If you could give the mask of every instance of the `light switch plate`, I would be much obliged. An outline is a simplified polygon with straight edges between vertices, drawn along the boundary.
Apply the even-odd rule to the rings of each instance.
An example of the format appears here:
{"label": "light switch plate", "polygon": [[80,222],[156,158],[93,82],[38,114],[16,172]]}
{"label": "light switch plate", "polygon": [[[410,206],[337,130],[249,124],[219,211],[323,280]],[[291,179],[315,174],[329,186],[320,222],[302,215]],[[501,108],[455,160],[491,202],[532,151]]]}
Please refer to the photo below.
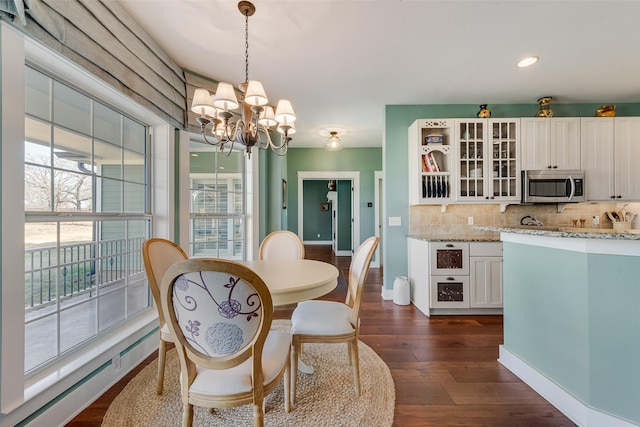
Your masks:
{"label": "light switch plate", "polygon": [[389,217],[388,220],[388,224],[390,227],[393,226],[401,226],[401,217]]}

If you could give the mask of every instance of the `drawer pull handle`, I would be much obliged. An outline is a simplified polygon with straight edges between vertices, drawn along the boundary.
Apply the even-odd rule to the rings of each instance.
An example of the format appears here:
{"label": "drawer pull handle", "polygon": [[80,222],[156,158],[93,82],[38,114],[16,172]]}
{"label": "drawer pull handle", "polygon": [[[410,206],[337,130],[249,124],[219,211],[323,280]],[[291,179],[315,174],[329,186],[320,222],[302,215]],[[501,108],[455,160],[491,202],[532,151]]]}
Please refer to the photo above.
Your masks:
{"label": "drawer pull handle", "polygon": [[451,248],[455,246],[452,244],[446,244],[446,248],[447,247]]}
{"label": "drawer pull handle", "polygon": [[446,280],[450,281],[454,281],[456,279],[453,277],[447,277]]}

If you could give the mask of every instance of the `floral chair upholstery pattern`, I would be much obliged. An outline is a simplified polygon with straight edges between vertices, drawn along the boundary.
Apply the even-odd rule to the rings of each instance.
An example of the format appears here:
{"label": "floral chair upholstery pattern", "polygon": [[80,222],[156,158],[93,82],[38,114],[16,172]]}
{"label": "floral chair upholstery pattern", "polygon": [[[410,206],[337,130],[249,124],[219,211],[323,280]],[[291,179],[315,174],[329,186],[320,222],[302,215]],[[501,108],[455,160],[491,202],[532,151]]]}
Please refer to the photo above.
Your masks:
{"label": "floral chair upholstery pattern", "polygon": [[253,340],[260,328],[263,317],[263,308],[259,297],[255,289],[241,278],[232,276],[226,273],[211,271],[201,271],[182,274],[176,279],[173,290],[173,304],[178,322],[187,341],[192,347],[209,356],[222,357],[234,354]]}

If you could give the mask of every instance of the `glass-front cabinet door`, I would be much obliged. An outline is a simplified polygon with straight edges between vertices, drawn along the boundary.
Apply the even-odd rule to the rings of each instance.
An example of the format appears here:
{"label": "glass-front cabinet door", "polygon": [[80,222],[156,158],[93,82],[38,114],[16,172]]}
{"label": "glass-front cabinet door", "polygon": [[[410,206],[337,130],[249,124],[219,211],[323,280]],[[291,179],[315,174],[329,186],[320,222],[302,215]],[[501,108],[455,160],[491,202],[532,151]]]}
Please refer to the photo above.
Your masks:
{"label": "glass-front cabinet door", "polygon": [[486,158],[485,153],[487,144],[486,119],[458,120],[456,128],[457,132],[458,166],[458,172],[459,180],[457,200],[485,200],[486,191],[485,178],[486,180],[485,168]]}
{"label": "glass-front cabinet door", "polygon": [[491,143],[489,149],[491,153],[490,166],[491,170],[490,191],[488,195],[492,199],[520,200],[520,173],[518,165],[518,129],[519,119],[494,119],[490,121],[490,139]]}
{"label": "glass-front cabinet door", "polygon": [[515,201],[520,199],[520,174],[518,160],[518,143],[519,119],[457,119],[456,124],[456,139],[458,183],[456,197],[457,201]]}

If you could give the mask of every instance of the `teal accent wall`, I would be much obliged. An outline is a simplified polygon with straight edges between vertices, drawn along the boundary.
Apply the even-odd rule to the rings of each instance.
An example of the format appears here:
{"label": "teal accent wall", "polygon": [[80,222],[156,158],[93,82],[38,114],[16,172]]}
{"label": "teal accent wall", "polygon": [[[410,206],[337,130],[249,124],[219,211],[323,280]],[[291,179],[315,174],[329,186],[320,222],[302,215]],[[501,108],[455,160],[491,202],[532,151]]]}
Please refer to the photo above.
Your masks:
{"label": "teal accent wall", "polygon": [[276,197],[275,195],[269,194],[268,189],[272,191],[271,188],[274,184],[267,181],[266,177],[268,168],[267,157],[268,153],[264,153],[262,149],[258,154],[258,174],[260,178],[258,181],[259,201],[259,205],[254,208],[258,210],[258,237],[258,242],[261,242],[268,233],[267,219],[270,206],[268,203],[269,197]]}
{"label": "teal accent wall", "polygon": [[337,224],[338,234],[337,249],[340,251],[349,251],[360,245],[359,242],[354,242],[354,247],[352,247],[352,227],[351,196],[351,180],[337,180],[337,187],[338,213]]}
{"label": "teal accent wall", "polygon": [[[290,148],[287,155],[288,197],[288,230],[298,233],[297,183],[299,171],[360,171],[360,235],[361,241],[375,234],[375,215],[373,207],[367,207],[367,202],[374,202],[374,172],[382,170],[382,149],[378,147],[368,148],[344,148],[340,151],[334,152],[316,148]],[[361,242],[355,242],[356,246]]]}
{"label": "teal accent wall", "polygon": [[640,335],[638,307],[640,303],[640,287],[637,282],[640,275],[640,257],[593,254],[504,242],[504,346],[534,369],[554,382],[588,407],[640,424],[640,406],[637,401],[640,394]]}
{"label": "teal accent wall", "polygon": [[[385,289],[391,290],[395,276],[407,276],[407,246],[406,239],[409,229],[408,174],[407,170],[408,158],[408,127],[418,118],[474,118],[479,110],[479,104],[386,105],[385,105],[383,152],[383,219],[382,224],[384,237],[383,254],[385,272],[383,280]],[[494,118],[527,117],[534,117],[540,106],[534,100],[529,104],[488,104]],[[604,104],[615,103],[615,100],[603,100],[603,102],[588,104],[558,104],[552,102],[551,107],[556,117],[585,117],[594,116],[595,110]],[[617,103],[617,116],[640,116],[640,103]],[[400,217],[402,225],[398,227],[389,227],[387,217]]]}
{"label": "teal accent wall", "polygon": [[[264,155],[266,159],[267,168],[266,172],[268,191],[266,218],[266,231],[265,235],[276,230],[286,229],[287,219],[289,211],[289,204],[287,199],[287,208],[283,209],[283,195],[282,188],[283,184],[282,179],[287,180],[287,176],[288,160],[287,156],[278,156],[270,150],[261,150],[260,155]],[[262,240],[265,236],[260,236]],[[262,177],[266,176],[261,174]]]}
{"label": "teal accent wall", "polygon": [[328,180],[306,180],[303,184],[303,201],[305,216],[304,227],[301,238],[305,241],[332,241],[331,233],[332,229],[331,217],[332,213],[331,210],[321,211],[321,203],[328,203],[326,195],[328,191]]}

